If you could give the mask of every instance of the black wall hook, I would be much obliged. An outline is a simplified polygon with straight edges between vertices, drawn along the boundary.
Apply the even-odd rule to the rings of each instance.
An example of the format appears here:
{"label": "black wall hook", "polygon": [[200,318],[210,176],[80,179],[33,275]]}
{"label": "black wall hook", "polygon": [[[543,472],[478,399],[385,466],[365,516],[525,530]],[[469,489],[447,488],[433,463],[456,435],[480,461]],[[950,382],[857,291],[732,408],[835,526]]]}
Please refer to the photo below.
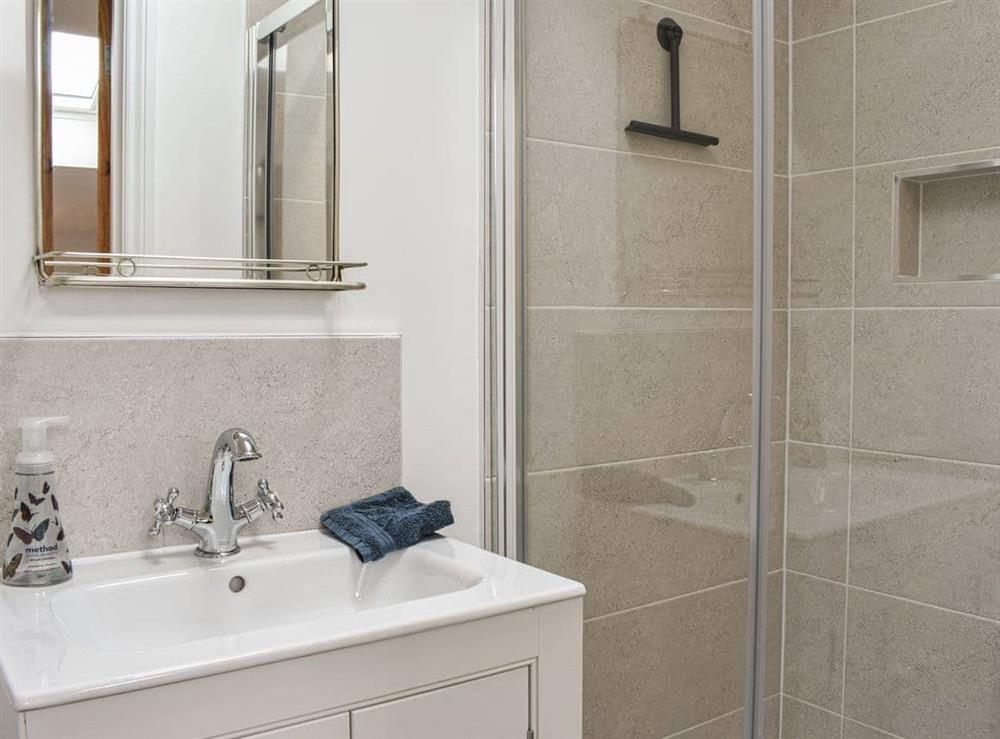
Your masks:
{"label": "black wall hook", "polygon": [[713,146],[719,143],[718,137],[683,130],[680,126],[680,72],[679,49],[683,34],[681,27],[672,18],[662,18],[657,25],[657,38],[660,44],[670,55],[670,82],[671,124],[667,126],[632,120],[625,129],[626,132],[636,133],[677,140],[704,146]]}

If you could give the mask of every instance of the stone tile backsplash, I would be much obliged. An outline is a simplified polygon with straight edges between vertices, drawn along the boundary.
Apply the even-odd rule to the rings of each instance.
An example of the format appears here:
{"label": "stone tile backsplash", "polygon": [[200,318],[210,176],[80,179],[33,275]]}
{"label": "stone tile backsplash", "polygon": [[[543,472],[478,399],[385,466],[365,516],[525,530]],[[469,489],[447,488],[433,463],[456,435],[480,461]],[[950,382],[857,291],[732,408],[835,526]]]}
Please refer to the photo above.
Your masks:
{"label": "stone tile backsplash", "polygon": [[237,489],[249,498],[258,477],[266,477],[286,504],[285,519],[275,524],[266,516],[254,525],[253,534],[318,528],[319,514],[327,508],[398,485],[400,474],[400,341],[393,337],[328,337],[320,338],[120,339],[8,339],[0,341],[0,478],[5,506],[13,497],[13,458],[21,443],[16,421],[24,415],[65,414],[72,417],[69,427],[53,430],[49,439],[59,458],[59,484],[71,554],[77,557],[194,541],[172,528],[153,540],[147,536],[154,497],[174,485],[182,491],[179,502],[199,508],[203,504],[212,447],[219,431],[239,425],[253,433],[263,458],[236,465]]}

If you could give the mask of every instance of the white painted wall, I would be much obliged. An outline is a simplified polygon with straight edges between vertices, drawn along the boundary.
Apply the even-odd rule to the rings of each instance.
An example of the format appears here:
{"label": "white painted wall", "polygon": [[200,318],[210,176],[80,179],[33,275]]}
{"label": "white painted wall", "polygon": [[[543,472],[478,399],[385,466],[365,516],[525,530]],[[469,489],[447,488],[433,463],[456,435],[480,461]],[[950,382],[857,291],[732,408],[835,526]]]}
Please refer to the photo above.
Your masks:
{"label": "white painted wall", "polygon": [[28,63],[28,7],[23,0],[0,3],[0,336],[291,335],[383,333],[403,336],[403,481],[419,498],[451,498],[458,522],[451,534],[478,543],[480,526],[479,295],[481,144],[480,6],[476,0],[344,0],[341,7],[341,245],[343,258],[367,260],[372,265],[357,275],[370,285],[365,291],[338,294],[268,291],[38,289],[29,262],[34,252],[30,80]]}
{"label": "white painted wall", "polygon": [[183,3],[147,2],[145,42],[148,46],[146,60],[146,107],[144,141],[152,159],[146,163],[148,195],[145,211],[152,222],[146,224],[153,243],[145,244],[144,253],[166,254],[188,253],[202,256],[237,257],[243,254],[243,185],[244,141],[246,5],[241,2]]}

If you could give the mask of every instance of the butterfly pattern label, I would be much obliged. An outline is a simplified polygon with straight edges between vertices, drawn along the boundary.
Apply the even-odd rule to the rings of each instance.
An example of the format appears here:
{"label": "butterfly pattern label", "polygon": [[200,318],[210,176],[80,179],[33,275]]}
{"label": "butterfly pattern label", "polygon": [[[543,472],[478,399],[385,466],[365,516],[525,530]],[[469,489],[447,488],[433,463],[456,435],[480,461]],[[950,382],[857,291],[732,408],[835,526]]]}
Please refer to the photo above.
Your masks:
{"label": "butterfly pattern label", "polygon": [[2,565],[2,579],[5,584],[37,586],[53,584],[64,581],[72,576],[72,564],[66,543],[66,535],[60,519],[58,504],[54,492],[54,473],[37,475],[16,474],[17,483],[14,492],[14,501],[10,521],[10,532],[6,540]]}

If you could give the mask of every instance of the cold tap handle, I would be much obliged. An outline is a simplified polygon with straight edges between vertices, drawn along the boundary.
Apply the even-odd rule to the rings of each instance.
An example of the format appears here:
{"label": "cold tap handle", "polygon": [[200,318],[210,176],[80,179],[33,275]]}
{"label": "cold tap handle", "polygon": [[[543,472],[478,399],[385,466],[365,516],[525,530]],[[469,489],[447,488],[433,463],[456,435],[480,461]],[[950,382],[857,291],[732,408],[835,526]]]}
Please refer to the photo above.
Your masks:
{"label": "cold tap handle", "polygon": [[258,486],[257,497],[263,506],[270,511],[273,520],[278,520],[283,518],[284,504],[280,499],[269,487],[267,479],[259,479],[257,483]]}
{"label": "cold tap handle", "polygon": [[173,524],[177,517],[177,510],[173,503],[179,495],[179,490],[173,487],[168,489],[167,495],[166,499],[156,496],[154,503],[154,521],[147,533],[151,536],[155,536],[160,533],[164,525],[168,526]]}

